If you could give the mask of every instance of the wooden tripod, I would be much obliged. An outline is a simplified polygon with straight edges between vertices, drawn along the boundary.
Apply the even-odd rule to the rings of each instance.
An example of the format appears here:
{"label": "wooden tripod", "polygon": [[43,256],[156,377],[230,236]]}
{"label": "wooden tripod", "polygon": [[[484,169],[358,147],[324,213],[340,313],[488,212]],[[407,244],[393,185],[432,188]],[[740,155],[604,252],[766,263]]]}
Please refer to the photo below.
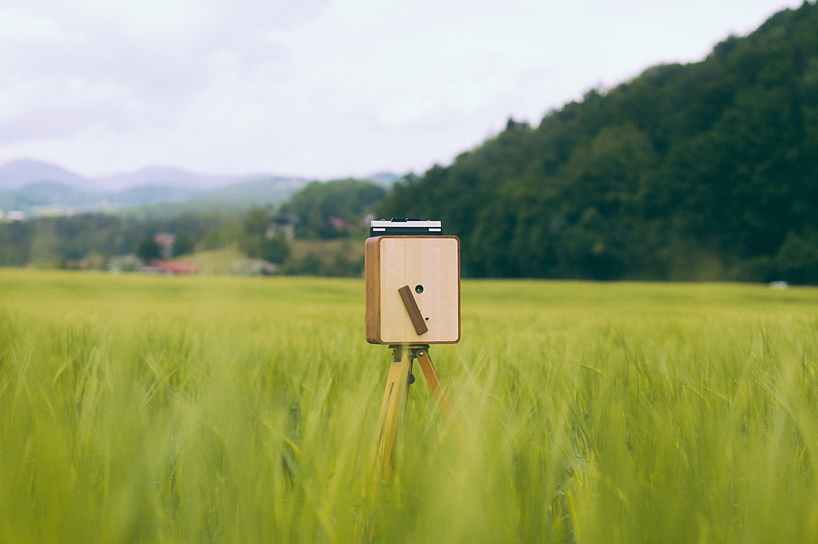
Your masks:
{"label": "wooden tripod", "polygon": [[376,451],[376,479],[390,480],[394,470],[393,450],[400,419],[405,410],[409,387],[415,380],[411,372],[413,360],[417,359],[430,389],[437,403],[439,410],[449,425],[450,431],[458,441],[462,437],[451,406],[446,396],[437,373],[428,353],[429,344],[422,345],[392,345],[392,358],[379,417],[378,445]]}

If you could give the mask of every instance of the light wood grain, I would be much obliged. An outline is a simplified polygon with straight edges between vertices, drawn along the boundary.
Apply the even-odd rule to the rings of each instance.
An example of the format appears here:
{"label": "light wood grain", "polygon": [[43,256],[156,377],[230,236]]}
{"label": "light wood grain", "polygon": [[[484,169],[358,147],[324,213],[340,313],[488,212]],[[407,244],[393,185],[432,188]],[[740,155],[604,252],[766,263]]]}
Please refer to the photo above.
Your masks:
{"label": "light wood grain", "polygon": [[415,299],[409,286],[405,285],[399,289],[399,293],[417,334],[421,335],[429,331],[426,324]]}
{"label": "light wood grain", "polygon": [[[368,239],[366,243],[366,271],[365,275],[367,295],[366,308],[367,342],[383,344],[416,343],[457,343],[460,337],[460,296],[459,239],[454,236],[382,236]],[[398,291],[401,287],[406,286],[413,290],[420,285],[424,289],[414,297],[428,331],[421,335],[415,328]]]}
{"label": "light wood grain", "polygon": [[379,237],[373,237],[367,239],[365,243],[365,289],[366,293],[365,302],[365,322],[366,338],[369,343],[382,344],[380,337],[380,250]]}
{"label": "light wood grain", "polygon": [[387,382],[378,421],[378,445],[376,452],[381,461],[379,465],[383,468],[376,473],[378,480],[385,479],[390,479],[394,468],[393,449],[400,420],[404,412],[409,389],[408,377],[411,372],[413,354],[410,350],[394,349],[392,355],[392,360],[387,378]]}

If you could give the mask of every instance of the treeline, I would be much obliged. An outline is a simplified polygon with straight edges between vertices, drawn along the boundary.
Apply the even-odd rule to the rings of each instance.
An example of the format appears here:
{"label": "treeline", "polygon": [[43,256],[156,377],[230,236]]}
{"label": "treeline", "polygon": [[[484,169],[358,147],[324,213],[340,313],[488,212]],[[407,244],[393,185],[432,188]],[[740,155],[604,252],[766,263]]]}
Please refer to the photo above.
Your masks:
{"label": "treeline", "polygon": [[279,213],[294,216],[297,220],[296,234],[300,238],[334,238],[347,236],[352,233],[364,233],[368,230],[362,223],[363,217],[374,211],[376,205],[384,198],[386,191],[383,187],[369,181],[352,179],[347,179],[323,183],[315,181],[309,184],[281,206]]}
{"label": "treeline", "polygon": [[670,280],[719,279],[761,281],[780,279],[798,283],[818,283],[818,7],[806,2],[798,9],[779,12],[747,38],[732,37],[717,45],[705,61],[687,65],[660,65],[613,89],[588,91],[583,100],[548,113],[537,128],[510,120],[502,133],[460,156],[450,166],[435,166],[420,177],[410,176],[393,189],[378,209],[381,216],[406,216],[443,220],[444,230],[459,235],[462,241],[462,270],[467,276]]}
{"label": "treeline", "polygon": [[231,223],[237,229],[239,217],[223,214],[214,214],[189,214],[170,219],[145,221],[104,214],[84,214],[67,217],[46,217],[22,221],[0,224],[0,266],[21,266],[29,264],[44,267],[63,267],[72,261],[91,259],[95,268],[104,267],[110,257],[134,253],[140,242],[161,232],[175,233],[183,239],[205,240],[214,233],[229,230]]}
{"label": "treeline", "polygon": [[107,269],[112,259],[128,255],[137,256],[144,264],[155,258],[164,257],[161,245],[155,240],[156,234],[167,233],[176,237],[169,255],[176,258],[197,251],[215,250],[234,245],[249,258],[260,259],[280,266],[281,273],[336,275],[359,275],[364,261],[340,251],[327,256],[316,253],[295,256],[290,253],[293,239],[320,240],[355,237],[363,238],[367,232],[362,220],[386,194],[385,189],[369,181],[347,179],[325,182],[312,182],[281,206],[256,207],[242,212],[234,211],[188,214],[164,219],[138,219],[133,217],[101,214],[88,214],[60,217],[46,217],[0,224],[0,266],[16,266],[33,265],[39,267]]}

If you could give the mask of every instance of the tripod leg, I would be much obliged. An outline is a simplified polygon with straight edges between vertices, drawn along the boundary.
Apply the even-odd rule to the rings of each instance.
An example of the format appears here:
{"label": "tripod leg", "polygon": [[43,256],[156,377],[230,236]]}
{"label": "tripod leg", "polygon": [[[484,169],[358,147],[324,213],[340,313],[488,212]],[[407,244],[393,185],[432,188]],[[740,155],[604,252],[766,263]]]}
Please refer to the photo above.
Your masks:
{"label": "tripod leg", "polygon": [[374,541],[376,530],[374,516],[381,483],[385,480],[390,481],[394,471],[393,450],[400,418],[405,411],[414,351],[404,346],[394,348],[381,408],[378,420],[378,443],[373,455],[371,466],[373,473],[372,487],[364,493],[371,505],[370,518],[368,524],[369,542]]}
{"label": "tripod leg", "polygon": [[430,389],[438,405],[438,409],[446,420],[450,427],[450,431],[457,441],[462,441],[462,434],[459,427],[451,406],[447,398],[437,373],[428,353],[428,349],[419,349],[415,351],[415,355],[423,372]]}
{"label": "tripod leg", "polygon": [[383,463],[382,477],[387,478],[391,475],[394,464],[392,454],[400,418],[404,413],[409,384],[408,377],[411,369],[412,353],[410,349],[396,348],[393,353],[379,419],[379,434],[377,455]]}

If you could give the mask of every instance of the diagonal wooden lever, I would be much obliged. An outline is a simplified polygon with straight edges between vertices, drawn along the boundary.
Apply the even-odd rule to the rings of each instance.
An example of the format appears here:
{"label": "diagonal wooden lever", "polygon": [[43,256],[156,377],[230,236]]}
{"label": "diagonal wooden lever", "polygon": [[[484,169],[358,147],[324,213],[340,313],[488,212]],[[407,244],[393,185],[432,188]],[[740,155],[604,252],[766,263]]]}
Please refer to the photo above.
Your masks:
{"label": "diagonal wooden lever", "polygon": [[405,306],[413,324],[417,334],[421,335],[427,332],[428,328],[418,306],[409,286],[406,285],[398,289],[398,291]]}

